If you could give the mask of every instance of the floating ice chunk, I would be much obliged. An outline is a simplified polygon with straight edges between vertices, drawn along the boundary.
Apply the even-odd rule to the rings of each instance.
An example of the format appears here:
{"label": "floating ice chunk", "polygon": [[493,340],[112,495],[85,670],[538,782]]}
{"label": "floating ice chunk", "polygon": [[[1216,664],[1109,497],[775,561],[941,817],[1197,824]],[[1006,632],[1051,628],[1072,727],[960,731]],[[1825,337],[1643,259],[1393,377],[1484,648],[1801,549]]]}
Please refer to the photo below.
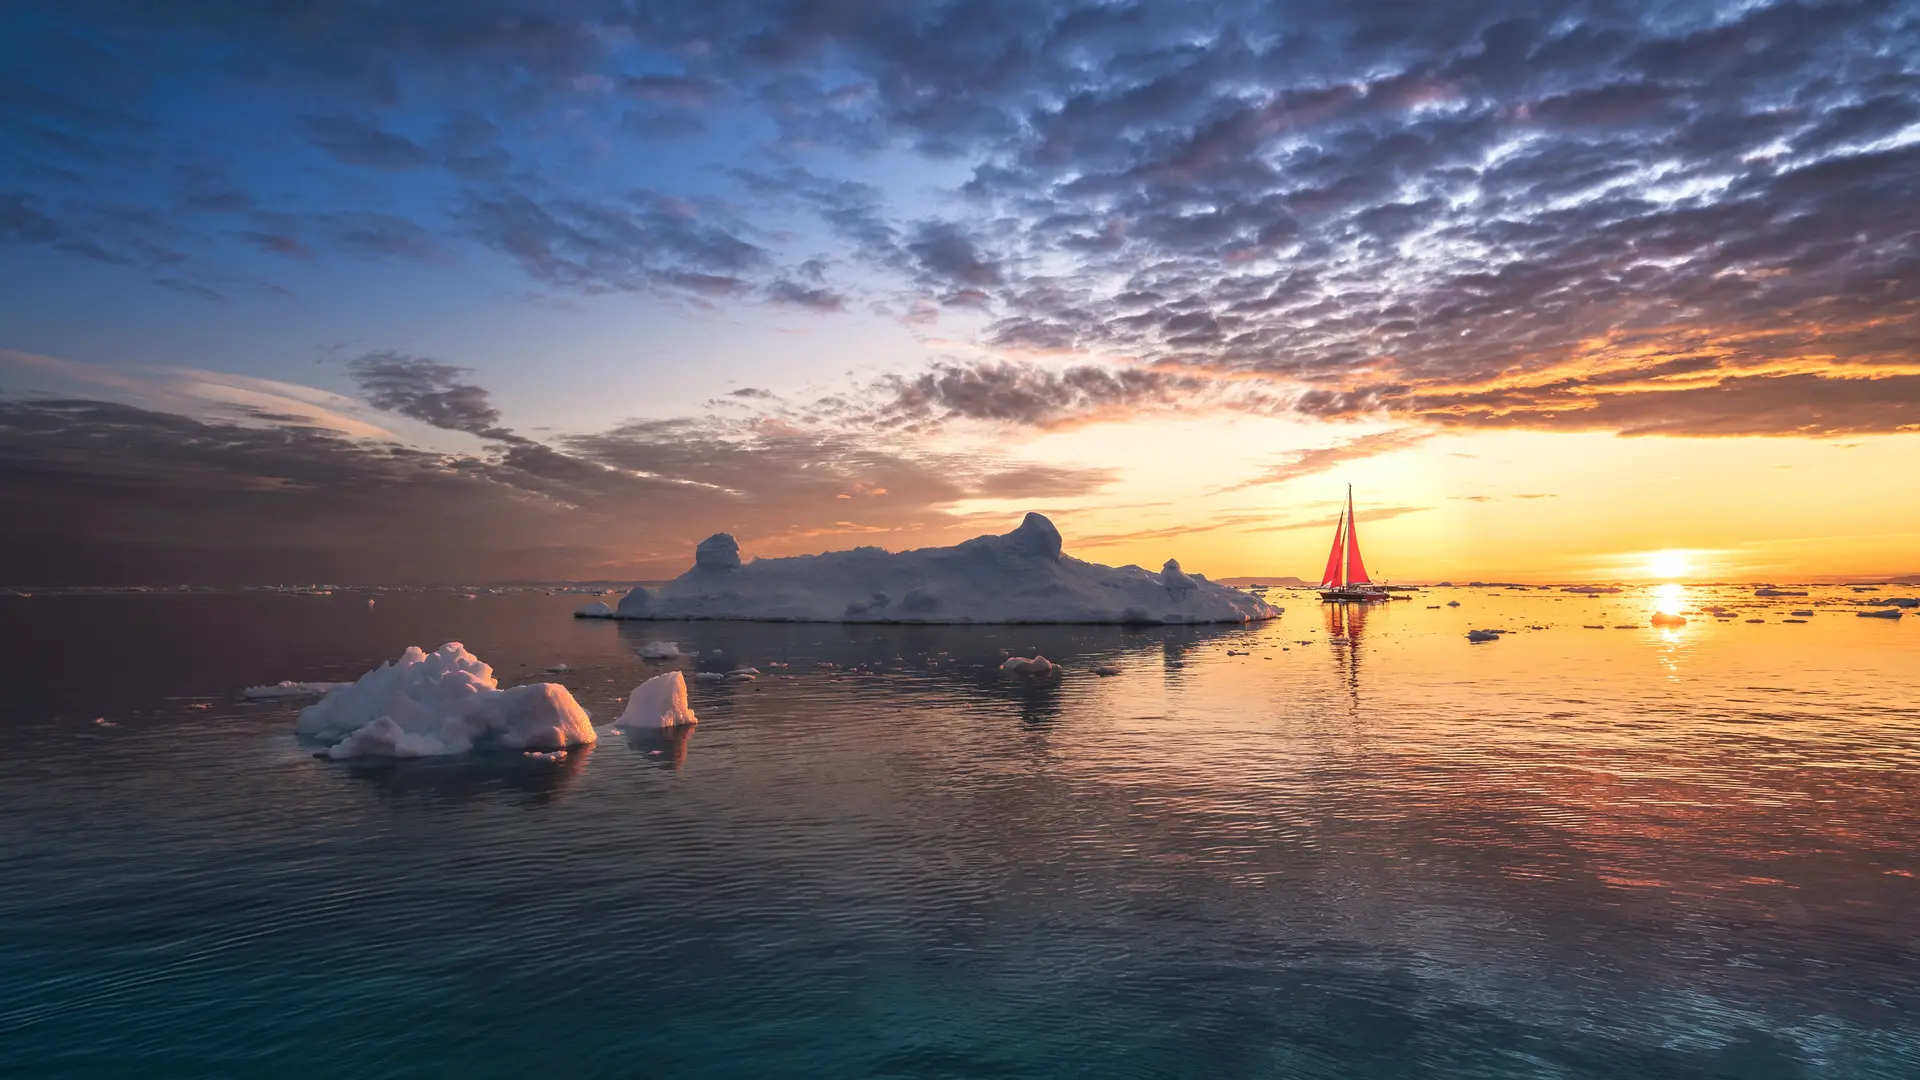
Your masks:
{"label": "floating ice chunk", "polygon": [[644,643],[638,648],[637,653],[641,658],[659,660],[676,658],[684,655],[674,641],[649,641]]}
{"label": "floating ice chunk", "polygon": [[295,729],[301,735],[332,744],[326,755],[336,760],[365,756],[420,757],[462,753],[484,745],[516,750],[555,750],[596,741],[589,717],[564,686],[545,682],[499,690],[492,669],[455,641],[430,654],[412,646],[395,662],[386,663],[302,710]]}
{"label": "floating ice chunk", "polygon": [[335,689],[353,685],[345,682],[297,682],[284,680],[276,684],[250,687],[242,691],[242,696],[249,699],[264,699],[323,695]]}
{"label": "floating ice chunk", "polygon": [[569,752],[565,749],[552,751],[525,751],[523,755],[528,758],[556,762],[564,760],[569,756]]}
{"label": "floating ice chunk", "polygon": [[685,681],[681,671],[670,671],[647,680],[632,690],[624,712],[616,722],[621,729],[632,731],[664,729],[697,723],[697,718],[689,706]]}
{"label": "floating ice chunk", "polygon": [[582,605],[574,611],[574,618],[613,618],[614,610],[605,603],[597,600]]}
{"label": "floating ice chunk", "polygon": [[1112,677],[1122,674],[1119,668],[1109,665],[1102,665],[1092,669],[1093,673],[1102,677]]}
{"label": "floating ice chunk", "polygon": [[1663,612],[1656,612],[1650,618],[1650,623],[1655,626],[1685,626],[1688,620],[1682,615]]}
{"label": "floating ice chunk", "polygon": [[1895,597],[1882,600],[1884,604],[1906,609],[1920,608],[1920,598],[1908,597]]}
{"label": "floating ice chunk", "polygon": [[1489,630],[1470,630],[1466,636],[1470,642],[1479,643],[1499,640],[1501,636],[1500,632]]}
{"label": "floating ice chunk", "polygon": [[1459,601],[1455,600],[1453,601],[1449,601],[1446,606],[1451,607],[1457,607],[1461,606]]}
{"label": "floating ice chunk", "polygon": [[1043,656],[1037,656],[1032,658],[1010,657],[1000,666],[1002,671],[1019,674],[1050,674],[1056,667]]}
{"label": "floating ice chunk", "polygon": [[761,674],[758,668],[748,666],[738,667],[727,672],[728,676],[741,675],[757,676]]}
{"label": "floating ice chunk", "polygon": [[1802,619],[1812,617],[1815,613],[1809,609],[1792,610],[1789,614]]}
{"label": "floating ice chunk", "polygon": [[694,678],[698,682],[717,682],[722,681],[726,677],[723,673],[708,671],[703,671],[695,674]]}
{"label": "floating ice chunk", "polygon": [[566,673],[575,670],[569,665],[564,662],[548,667],[545,670],[550,673]]}
{"label": "floating ice chunk", "polygon": [[1857,616],[1865,618],[1900,619],[1904,613],[1899,608],[1888,608],[1886,609],[1856,612]]}

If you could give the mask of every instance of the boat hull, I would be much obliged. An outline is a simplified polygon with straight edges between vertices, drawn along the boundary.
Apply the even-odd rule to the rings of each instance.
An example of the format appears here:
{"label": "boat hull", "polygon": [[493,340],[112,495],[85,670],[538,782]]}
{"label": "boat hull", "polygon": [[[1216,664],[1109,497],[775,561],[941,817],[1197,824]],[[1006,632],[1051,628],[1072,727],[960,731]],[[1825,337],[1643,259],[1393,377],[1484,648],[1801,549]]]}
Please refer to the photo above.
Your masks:
{"label": "boat hull", "polygon": [[1388,593],[1382,590],[1345,588],[1334,588],[1320,591],[1320,597],[1323,602],[1343,603],[1365,603],[1386,601],[1392,598]]}

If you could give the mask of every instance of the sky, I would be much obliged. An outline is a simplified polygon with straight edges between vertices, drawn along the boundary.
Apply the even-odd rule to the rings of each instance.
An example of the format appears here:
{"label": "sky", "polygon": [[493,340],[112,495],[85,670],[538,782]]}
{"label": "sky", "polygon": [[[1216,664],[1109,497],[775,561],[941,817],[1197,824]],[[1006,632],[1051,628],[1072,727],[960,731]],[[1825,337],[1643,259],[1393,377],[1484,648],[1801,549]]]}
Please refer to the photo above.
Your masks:
{"label": "sky", "polygon": [[899,551],[1009,530],[1031,509],[1053,517],[1070,553],[1106,563],[1181,564],[1215,577],[1317,575],[1350,483],[1370,568],[1391,580],[1814,580],[1920,573],[1920,3],[965,0],[278,0],[15,0],[0,11],[0,582],[29,583],[467,582],[672,577],[717,530],[762,557],[872,544]]}

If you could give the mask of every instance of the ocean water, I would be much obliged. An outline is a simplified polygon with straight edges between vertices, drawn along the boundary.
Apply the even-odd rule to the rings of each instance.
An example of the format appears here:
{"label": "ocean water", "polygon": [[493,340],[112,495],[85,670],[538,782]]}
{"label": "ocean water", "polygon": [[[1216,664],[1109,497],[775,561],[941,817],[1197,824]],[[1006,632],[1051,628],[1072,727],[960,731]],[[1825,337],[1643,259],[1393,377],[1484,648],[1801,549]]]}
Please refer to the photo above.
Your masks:
{"label": "ocean water", "polygon": [[[1913,1078],[1920,1069],[1920,619],[1857,619],[1851,590],[1760,602],[1743,589],[1664,589],[1601,597],[1456,588],[1360,612],[1289,595],[1282,620],[1245,628],[935,628],[573,621],[571,596],[426,594],[38,596],[0,600],[0,1076],[33,1077],[1166,1077]],[[632,685],[663,668],[761,667],[760,682],[692,687],[699,727],[669,738],[612,738],[556,764],[503,754],[384,764],[317,761],[291,734],[298,703],[241,700],[250,683],[351,678],[404,647],[462,640],[511,683],[557,677],[603,722]],[[1066,666],[1055,678],[1001,676],[1002,651],[1041,652]],[[663,666],[634,655],[656,638],[702,654]],[[1680,628],[1649,628],[1655,609],[1693,612]],[[1513,630],[1490,644],[1467,643],[1469,627]],[[1711,602],[1742,606],[1728,622],[1701,613]]]}

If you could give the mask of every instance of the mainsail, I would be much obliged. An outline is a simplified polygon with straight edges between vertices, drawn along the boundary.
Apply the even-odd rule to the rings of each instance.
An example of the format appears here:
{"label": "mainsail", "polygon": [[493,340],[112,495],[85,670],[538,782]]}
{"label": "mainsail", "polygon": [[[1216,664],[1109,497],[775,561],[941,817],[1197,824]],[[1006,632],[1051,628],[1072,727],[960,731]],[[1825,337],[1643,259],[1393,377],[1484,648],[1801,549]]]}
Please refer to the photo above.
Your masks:
{"label": "mainsail", "polygon": [[1341,588],[1349,586],[1371,584],[1358,544],[1354,524],[1351,484],[1348,501],[1336,526],[1336,533],[1323,576],[1321,588]]}
{"label": "mainsail", "polygon": [[1351,486],[1350,484],[1347,511],[1345,585],[1358,585],[1371,584],[1359,547],[1355,528]]}

